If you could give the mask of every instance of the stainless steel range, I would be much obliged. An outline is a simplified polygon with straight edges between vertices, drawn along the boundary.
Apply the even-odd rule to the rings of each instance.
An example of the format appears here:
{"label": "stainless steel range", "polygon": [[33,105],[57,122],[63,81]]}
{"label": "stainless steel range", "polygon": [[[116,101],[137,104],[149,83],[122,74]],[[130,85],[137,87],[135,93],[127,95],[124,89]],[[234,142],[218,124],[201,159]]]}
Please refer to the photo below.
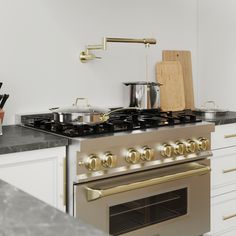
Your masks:
{"label": "stainless steel range", "polygon": [[35,128],[73,137],[68,148],[68,211],[75,216],[83,219],[93,224],[112,235],[161,236],[198,236],[210,231],[210,162],[209,158],[212,154],[210,148],[210,136],[214,128],[213,124],[200,122],[191,112],[171,113],[173,112],[164,113],[154,110],[138,110],[133,112],[116,114],[108,122],[90,127],[82,124],[74,127],[58,124],[48,118],[36,117],[25,120],[25,124]]}

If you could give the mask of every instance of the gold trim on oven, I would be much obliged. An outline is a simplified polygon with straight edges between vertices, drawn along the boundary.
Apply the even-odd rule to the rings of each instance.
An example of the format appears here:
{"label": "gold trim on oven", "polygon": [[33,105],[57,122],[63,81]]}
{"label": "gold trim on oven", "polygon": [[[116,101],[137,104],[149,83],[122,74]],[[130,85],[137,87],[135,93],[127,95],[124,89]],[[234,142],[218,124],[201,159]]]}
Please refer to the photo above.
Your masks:
{"label": "gold trim on oven", "polygon": [[203,165],[197,164],[197,169],[196,166],[192,169],[186,171],[168,175],[163,176],[138,182],[133,183],[114,187],[106,189],[95,189],[87,187],[85,187],[87,197],[87,201],[91,201],[104,197],[129,191],[147,187],[167,182],[174,181],[185,178],[193,176],[202,175],[209,173],[211,170],[209,166],[205,166]]}

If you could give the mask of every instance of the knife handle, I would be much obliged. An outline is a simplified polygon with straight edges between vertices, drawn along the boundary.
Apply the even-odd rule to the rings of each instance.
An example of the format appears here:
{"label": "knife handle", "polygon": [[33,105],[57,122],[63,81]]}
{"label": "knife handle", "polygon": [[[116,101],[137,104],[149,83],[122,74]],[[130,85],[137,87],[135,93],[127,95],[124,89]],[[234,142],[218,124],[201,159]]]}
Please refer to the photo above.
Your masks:
{"label": "knife handle", "polygon": [[5,105],[6,101],[9,97],[9,95],[5,94],[4,94],[0,105],[0,109],[3,109],[4,105]]}

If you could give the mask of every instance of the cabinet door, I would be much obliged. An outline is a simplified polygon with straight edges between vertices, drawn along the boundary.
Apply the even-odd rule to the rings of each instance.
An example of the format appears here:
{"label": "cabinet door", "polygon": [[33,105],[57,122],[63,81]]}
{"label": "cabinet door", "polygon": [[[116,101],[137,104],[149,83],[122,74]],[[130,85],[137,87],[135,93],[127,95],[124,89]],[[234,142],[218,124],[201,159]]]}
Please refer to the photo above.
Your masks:
{"label": "cabinet door", "polygon": [[232,235],[231,232],[236,230],[236,191],[229,193],[220,196],[214,197],[211,200],[211,229],[213,233],[213,235]]}
{"label": "cabinet door", "polygon": [[43,201],[65,212],[65,154],[66,152],[65,147],[55,147],[57,148],[52,148],[9,154],[4,155],[0,155],[0,178],[5,181]]}

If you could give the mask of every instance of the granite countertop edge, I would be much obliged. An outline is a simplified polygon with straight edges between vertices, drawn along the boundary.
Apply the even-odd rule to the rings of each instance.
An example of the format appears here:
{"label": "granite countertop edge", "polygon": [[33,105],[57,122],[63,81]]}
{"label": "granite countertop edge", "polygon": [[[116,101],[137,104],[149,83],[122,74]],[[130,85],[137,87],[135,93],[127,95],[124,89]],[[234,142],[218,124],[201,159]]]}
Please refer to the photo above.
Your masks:
{"label": "granite countertop edge", "polygon": [[56,135],[50,134],[40,131],[28,128],[18,125],[9,125],[7,126],[3,126],[3,134],[0,138],[0,155],[13,153],[20,152],[37,150],[56,147],[67,146],[69,143],[69,139],[65,137],[63,137]]}

